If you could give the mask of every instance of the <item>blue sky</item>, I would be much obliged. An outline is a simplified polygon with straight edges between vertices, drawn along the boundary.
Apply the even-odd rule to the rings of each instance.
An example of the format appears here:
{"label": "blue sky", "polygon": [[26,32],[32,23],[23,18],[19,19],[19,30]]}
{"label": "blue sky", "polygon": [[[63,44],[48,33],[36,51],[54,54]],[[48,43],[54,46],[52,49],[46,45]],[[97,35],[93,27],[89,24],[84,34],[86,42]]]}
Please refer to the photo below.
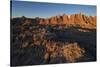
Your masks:
{"label": "blue sky", "polygon": [[12,1],[12,17],[17,17],[24,16],[32,18],[37,17],[44,17],[45,18],[58,15],[69,14],[73,14],[82,12],[83,13],[87,15],[96,16],[96,6],[90,5],[81,5],[67,4],[59,4],[55,3],[57,4],[51,3],[47,3],[33,2],[19,1]]}

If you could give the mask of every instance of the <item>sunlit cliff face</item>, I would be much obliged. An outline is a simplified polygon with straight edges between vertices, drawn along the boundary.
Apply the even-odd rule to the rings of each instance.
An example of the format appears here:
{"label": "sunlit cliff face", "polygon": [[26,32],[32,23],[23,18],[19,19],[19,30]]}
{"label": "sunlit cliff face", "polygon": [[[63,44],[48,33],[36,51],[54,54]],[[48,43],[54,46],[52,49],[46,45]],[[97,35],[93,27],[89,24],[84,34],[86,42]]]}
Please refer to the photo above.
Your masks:
{"label": "sunlit cliff face", "polygon": [[57,24],[61,25],[65,24],[64,25],[68,26],[72,25],[73,26],[79,26],[85,28],[83,27],[88,28],[95,28],[96,26],[96,16],[87,16],[80,13],[81,14],[77,14],[67,15],[65,14],[61,16],[57,15],[59,16],[55,16],[45,19],[45,18],[40,20],[39,23],[45,25],[49,24],[52,25],[57,25]]}

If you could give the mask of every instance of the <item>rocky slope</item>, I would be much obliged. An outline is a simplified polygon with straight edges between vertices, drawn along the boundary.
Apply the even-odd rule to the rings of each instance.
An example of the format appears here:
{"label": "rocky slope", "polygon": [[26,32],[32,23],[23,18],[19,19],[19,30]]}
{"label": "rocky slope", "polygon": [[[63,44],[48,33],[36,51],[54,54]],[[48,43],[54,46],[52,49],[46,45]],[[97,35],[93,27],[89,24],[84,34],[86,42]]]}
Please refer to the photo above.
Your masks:
{"label": "rocky slope", "polygon": [[47,18],[28,18],[23,16],[23,17],[12,18],[11,21],[11,37],[10,39],[11,43],[10,47],[11,45],[10,51],[11,51],[10,55],[11,59],[11,66],[35,65],[48,64],[66,63],[77,62],[83,62],[92,61],[96,61],[96,16],[86,16],[82,14],[78,14],[66,15],[65,14],[61,16],[55,16],[45,19]]}

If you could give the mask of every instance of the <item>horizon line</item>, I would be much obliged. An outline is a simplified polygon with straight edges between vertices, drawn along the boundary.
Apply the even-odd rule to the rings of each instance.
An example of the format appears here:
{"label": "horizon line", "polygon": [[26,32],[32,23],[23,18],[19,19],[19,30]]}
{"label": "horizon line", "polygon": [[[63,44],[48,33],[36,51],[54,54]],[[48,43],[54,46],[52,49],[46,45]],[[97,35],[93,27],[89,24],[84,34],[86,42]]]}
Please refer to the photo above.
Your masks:
{"label": "horizon line", "polygon": [[11,16],[11,18],[19,18],[25,16],[23,17],[30,18],[49,18],[57,16],[70,15],[81,14],[87,16],[93,16],[94,17],[98,15],[91,15],[85,14],[81,12],[78,13],[68,14],[65,13],[56,15],[46,17],[38,16],[29,17],[24,15],[20,16],[13,16],[15,17]]}

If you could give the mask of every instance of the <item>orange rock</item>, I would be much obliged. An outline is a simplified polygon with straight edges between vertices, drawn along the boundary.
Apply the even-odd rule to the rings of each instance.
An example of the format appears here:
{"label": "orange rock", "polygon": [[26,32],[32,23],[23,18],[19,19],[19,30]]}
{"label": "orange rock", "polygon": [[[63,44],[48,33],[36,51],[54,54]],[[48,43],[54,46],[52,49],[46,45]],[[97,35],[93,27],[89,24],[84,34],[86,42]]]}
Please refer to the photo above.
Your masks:
{"label": "orange rock", "polygon": [[95,28],[96,26],[96,16],[88,16],[84,15],[81,13],[77,14],[67,15],[65,14],[61,16],[57,15],[59,16],[54,16],[46,19],[44,18],[45,19],[40,19],[39,23],[45,25],[47,24],[52,25],[60,25],[58,24],[62,25],[65,24],[63,25],[70,26],[79,26],[85,28]]}

